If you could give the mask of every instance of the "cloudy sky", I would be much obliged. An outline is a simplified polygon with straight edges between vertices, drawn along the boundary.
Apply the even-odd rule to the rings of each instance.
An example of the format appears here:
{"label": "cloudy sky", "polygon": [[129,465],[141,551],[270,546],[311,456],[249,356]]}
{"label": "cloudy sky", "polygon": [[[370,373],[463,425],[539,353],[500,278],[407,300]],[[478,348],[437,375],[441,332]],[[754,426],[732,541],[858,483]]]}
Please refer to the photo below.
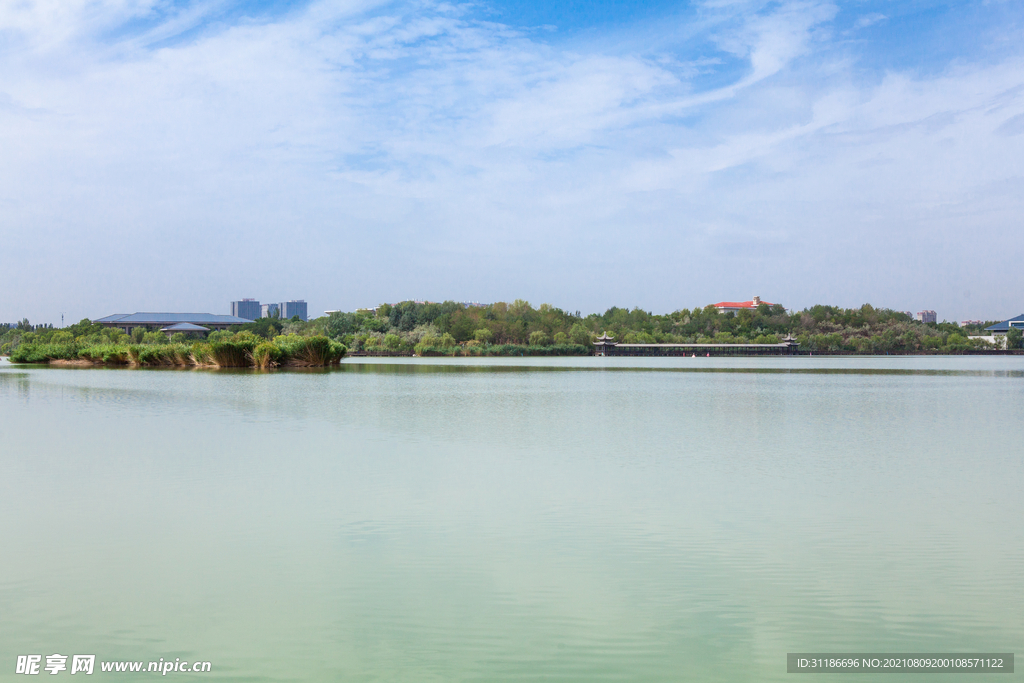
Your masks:
{"label": "cloudy sky", "polygon": [[311,313],[408,299],[493,301],[520,298],[587,313],[618,305],[664,312],[757,295],[794,309],[818,303],[938,310],[940,319],[1001,318],[1024,313],[1024,4],[1017,0],[833,0],[762,1],[490,0],[456,1],[6,0],[0,8],[0,321],[54,322],[136,311],[228,312],[233,298],[307,299]]}

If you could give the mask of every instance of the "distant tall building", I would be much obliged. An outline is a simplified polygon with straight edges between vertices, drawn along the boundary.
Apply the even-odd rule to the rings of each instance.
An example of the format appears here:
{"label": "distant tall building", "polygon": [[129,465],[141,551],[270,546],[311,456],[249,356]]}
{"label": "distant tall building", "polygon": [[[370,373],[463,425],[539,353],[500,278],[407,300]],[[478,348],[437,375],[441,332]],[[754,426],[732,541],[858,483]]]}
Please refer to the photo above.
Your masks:
{"label": "distant tall building", "polygon": [[307,303],[303,300],[291,300],[293,301],[281,302],[279,305],[280,317],[283,319],[289,319],[297,315],[299,319],[305,321],[308,319],[307,312]]}
{"label": "distant tall building", "polygon": [[231,315],[250,320],[255,320],[259,318],[261,313],[260,304],[257,300],[250,298],[246,298],[239,301],[235,301],[231,302]]}
{"label": "distant tall building", "polygon": [[924,323],[937,323],[937,313],[933,310],[924,310],[918,312],[916,316],[917,320]]}
{"label": "distant tall building", "polygon": [[263,304],[261,307],[261,317],[266,318],[279,317],[279,305],[276,303],[271,303],[267,304]]}

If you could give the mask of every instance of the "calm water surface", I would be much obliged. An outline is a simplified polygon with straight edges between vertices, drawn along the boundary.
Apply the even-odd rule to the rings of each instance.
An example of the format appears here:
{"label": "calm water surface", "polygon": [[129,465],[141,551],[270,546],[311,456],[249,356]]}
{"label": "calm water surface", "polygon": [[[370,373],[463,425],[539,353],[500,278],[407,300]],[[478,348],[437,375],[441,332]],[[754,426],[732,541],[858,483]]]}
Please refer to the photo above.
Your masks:
{"label": "calm water surface", "polygon": [[[13,680],[16,654],[93,653],[99,660],[211,660],[211,679],[242,681],[785,681],[787,651],[1024,651],[1024,358],[931,358],[889,358],[348,360],[337,371],[272,373],[0,367],[0,680]],[[152,680],[152,674],[97,674],[101,678]],[[944,675],[943,680],[992,680],[989,676]],[[858,676],[829,675],[829,681],[864,680]]]}

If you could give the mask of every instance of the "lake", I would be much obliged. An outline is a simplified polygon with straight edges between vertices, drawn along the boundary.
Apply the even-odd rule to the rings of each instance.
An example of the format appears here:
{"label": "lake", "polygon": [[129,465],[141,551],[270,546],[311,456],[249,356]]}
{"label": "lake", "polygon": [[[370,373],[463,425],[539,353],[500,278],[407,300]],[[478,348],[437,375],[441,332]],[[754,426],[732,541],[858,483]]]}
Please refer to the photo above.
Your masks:
{"label": "lake", "polygon": [[[152,679],[153,674],[100,673],[100,661],[210,661],[211,673],[168,675],[238,681],[787,681],[786,652],[1024,652],[1024,357],[717,358],[347,359],[337,370],[273,372],[94,369],[0,365],[0,636],[1,680],[12,679],[17,655],[96,654],[96,674],[121,680]],[[922,681],[922,676],[889,674],[880,679]],[[957,682],[992,678],[957,674]],[[864,679],[838,673],[828,681]]]}

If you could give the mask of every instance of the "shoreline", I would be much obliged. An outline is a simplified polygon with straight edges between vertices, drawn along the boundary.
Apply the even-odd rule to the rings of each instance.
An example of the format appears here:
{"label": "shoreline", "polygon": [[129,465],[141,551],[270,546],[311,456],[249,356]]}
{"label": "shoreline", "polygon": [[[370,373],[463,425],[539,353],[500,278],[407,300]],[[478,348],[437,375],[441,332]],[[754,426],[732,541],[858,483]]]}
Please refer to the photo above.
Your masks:
{"label": "shoreline", "polygon": [[647,360],[687,358],[708,359],[809,358],[931,358],[1024,356],[1024,350],[965,350],[957,352],[937,353],[893,353],[860,354],[853,352],[827,353],[797,353],[782,355],[748,354],[727,353],[671,356],[617,354],[613,356],[601,356],[597,354],[560,354],[546,353],[524,354],[472,354],[468,353],[436,354],[387,353],[383,352],[346,354],[332,362],[314,363],[293,359],[267,366],[257,366],[247,359],[245,363],[198,363],[182,359],[159,362],[139,362],[128,359],[53,358],[36,361],[12,361],[9,356],[0,356],[7,364],[14,366],[44,366],[70,368],[111,368],[134,369],[147,368],[184,369],[293,369],[337,367],[344,359],[356,361],[364,359],[380,360],[390,358],[411,361],[419,360],[464,359],[561,358],[643,359]]}

